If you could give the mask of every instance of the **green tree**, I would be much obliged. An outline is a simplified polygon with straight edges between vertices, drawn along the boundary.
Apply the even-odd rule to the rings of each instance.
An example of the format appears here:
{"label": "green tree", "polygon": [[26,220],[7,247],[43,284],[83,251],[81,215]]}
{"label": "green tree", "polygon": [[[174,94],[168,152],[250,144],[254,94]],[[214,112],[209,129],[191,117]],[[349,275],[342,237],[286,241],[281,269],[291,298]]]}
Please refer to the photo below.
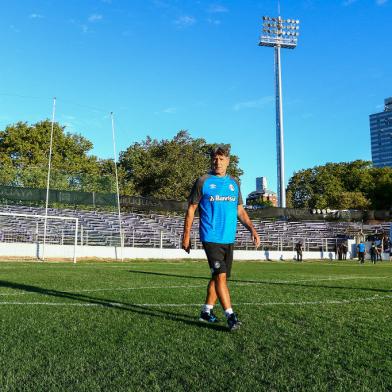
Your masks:
{"label": "green tree", "polygon": [[371,162],[359,160],[346,163],[328,163],[325,165],[303,170],[296,173],[292,176],[289,182],[287,191],[288,205],[295,208],[310,208],[355,209],[365,209],[369,208],[388,209],[392,207],[392,168],[373,168]]}
{"label": "green tree", "polygon": [[[172,140],[154,140],[149,137],[140,143],[135,143],[120,153],[120,169],[125,173],[124,182],[127,193],[131,191],[138,195],[167,199],[184,200],[186,199],[196,178],[207,172],[210,167],[209,150],[217,144],[209,144],[202,138],[193,139],[186,130],[182,130],[177,133]],[[232,155],[227,172],[237,178],[241,176],[243,172],[238,166],[239,161],[237,156]]]}
{"label": "green tree", "polygon": [[[19,122],[13,125],[7,126],[5,130],[0,131],[0,157],[1,185],[32,187],[46,187],[51,127],[52,123],[48,120],[31,125],[25,122]],[[97,157],[88,154],[93,146],[91,142],[79,134],[66,133],[65,128],[55,122],[53,130],[53,142],[51,172],[51,187],[59,189],[71,189],[78,190],[88,188],[85,190],[96,190],[92,184],[94,178],[98,179],[103,175]]]}
{"label": "green tree", "polygon": [[261,196],[256,199],[250,200],[248,204],[253,206],[264,207],[273,207],[273,204],[271,200],[264,200],[262,196]]}

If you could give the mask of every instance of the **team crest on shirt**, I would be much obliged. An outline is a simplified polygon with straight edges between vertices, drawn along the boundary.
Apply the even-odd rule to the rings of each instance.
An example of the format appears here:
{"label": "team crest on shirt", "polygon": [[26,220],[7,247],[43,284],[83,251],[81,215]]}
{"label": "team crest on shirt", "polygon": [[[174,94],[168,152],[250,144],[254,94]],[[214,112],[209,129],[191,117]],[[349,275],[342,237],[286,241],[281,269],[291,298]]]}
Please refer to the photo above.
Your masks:
{"label": "team crest on shirt", "polygon": [[234,184],[229,184],[229,189],[232,191],[236,190],[235,189],[233,185]]}

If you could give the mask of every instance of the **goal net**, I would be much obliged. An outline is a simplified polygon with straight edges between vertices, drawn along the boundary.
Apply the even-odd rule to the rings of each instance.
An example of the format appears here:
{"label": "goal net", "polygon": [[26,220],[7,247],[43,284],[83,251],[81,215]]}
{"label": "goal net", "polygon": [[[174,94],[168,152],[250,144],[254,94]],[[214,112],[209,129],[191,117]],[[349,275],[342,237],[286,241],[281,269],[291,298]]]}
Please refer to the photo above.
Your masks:
{"label": "goal net", "polygon": [[[9,256],[14,252],[13,256],[32,256],[29,253],[29,248],[20,247],[19,249],[14,245],[19,244],[34,244],[34,256],[43,260],[47,257],[54,258],[72,258],[76,263],[76,256],[78,232],[78,218],[66,216],[40,215],[27,214],[7,212],[0,212],[0,243],[4,248],[5,252]],[[13,244],[11,247],[6,244]]]}

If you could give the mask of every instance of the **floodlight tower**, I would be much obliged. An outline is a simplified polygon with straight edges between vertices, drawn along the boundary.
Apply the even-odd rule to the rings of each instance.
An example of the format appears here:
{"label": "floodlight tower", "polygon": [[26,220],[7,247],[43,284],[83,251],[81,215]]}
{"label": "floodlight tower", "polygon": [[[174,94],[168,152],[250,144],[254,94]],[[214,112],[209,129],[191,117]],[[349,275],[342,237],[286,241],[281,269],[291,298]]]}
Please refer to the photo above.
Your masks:
{"label": "floodlight tower", "polygon": [[299,20],[289,19],[282,19],[280,16],[274,17],[263,16],[263,29],[258,46],[263,46],[274,47],[275,55],[275,80],[276,102],[276,129],[277,151],[278,206],[286,208],[286,197],[284,171],[284,150],[283,127],[282,93],[281,80],[280,48],[294,49],[296,47],[299,34]]}

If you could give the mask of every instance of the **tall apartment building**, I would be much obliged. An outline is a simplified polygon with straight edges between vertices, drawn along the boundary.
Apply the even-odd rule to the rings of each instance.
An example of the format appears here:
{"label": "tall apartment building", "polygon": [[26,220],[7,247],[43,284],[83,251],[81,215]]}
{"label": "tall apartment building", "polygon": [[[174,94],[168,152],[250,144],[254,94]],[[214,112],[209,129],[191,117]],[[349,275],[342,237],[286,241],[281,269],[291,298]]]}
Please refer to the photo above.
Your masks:
{"label": "tall apartment building", "polygon": [[266,191],[267,189],[267,178],[265,177],[257,177],[256,180],[256,191],[261,192]]}
{"label": "tall apartment building", "polygon": [[369,116],[370,122],[371,149],[373,165],[376,167],[383,167],[387,166],[392,167],[392,97],[384,99],[384,111],[382,112],[373,114]]}

